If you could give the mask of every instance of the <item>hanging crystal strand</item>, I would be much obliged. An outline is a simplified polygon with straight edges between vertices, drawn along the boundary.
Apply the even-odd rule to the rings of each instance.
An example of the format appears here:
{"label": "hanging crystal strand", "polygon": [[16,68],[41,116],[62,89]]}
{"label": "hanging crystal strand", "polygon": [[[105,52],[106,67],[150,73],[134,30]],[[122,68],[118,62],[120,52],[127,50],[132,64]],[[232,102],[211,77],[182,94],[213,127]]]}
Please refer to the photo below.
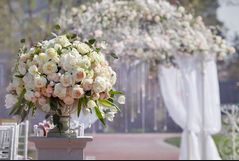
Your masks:
{"label": "hanging crystal strand", "polygon": [[[126,95],[128,96],[125,98],[129,98],[127,99],[126,100],[125,109],[124,113],[125,111],[125,119],[124,117],[125,121],[124,119],[125,123],[125,133],[128,133],[128,108],[127,108],[129,103],[130,97],[130,95],[128,95],[130,91],[128,91]],[[127,62],[126,67],[126,74],[127,74],[125,78],[125,85],[126,89],[129,89],[130,87],[129,81],[127,81],[127,75],[129,75],[129,65]]]}
{"label": "hanging crystal strand", "polygon": [[137,74],[137,70],[138,64],[134,64],[132,67],[131,71],[130,80],[133,80],[129,82],[131,82],[131,85],[132,96],[131,109],[131,122],[132,124],[135,120],[136,115],[135,114],[135,110],[136,110],[135,108],[137,107],[136,102],[137,102],[137,98],[136,96],[137,92],[135,88],[137,83],[137,81],[139,78],[138,79],[136,72]]}
{"label": "hanging crystal strand", "polygon": [[[142,85],[141,91],[142,99],[142,128],[143,130],[142,131],[144,134],[145,130],[145,85]],[[145,73],[146,69],[146,65],[143,66],[145,67],[141,69],[143,69],[142,72],[143,73]]]}
{"label": "hanging crystal strand", "polygon": [[[139,79],[137,79],[137,103],[138,101],[137,109],[137,113],[140,114],[141,112],[141,103],[140,105],[141,99],[140,90],[142,83],[142,82],[144,79],[145,73],[141,72],[142,70],[142,68],[144,64],[144,62],[141,62],[141,63],[137,69],[137,78],[141,78]],[[142,73],[142,77],[140,77],[141,75]]]}

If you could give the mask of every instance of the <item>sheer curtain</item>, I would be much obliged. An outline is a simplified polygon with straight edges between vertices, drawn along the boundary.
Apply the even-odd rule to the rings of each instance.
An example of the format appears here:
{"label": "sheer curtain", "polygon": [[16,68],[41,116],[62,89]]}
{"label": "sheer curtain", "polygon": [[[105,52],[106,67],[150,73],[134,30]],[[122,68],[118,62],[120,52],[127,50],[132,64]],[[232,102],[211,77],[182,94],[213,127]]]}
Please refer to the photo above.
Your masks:
{"label": "sheer curtain", "polygon": [[[211,135],[218,133],[221,128],[221,115],[220,110],[219,89],[217,71],[216,64],[214,59],[203,61],[198,57],[177,57],[176,62],[179,68],[173,67],[168,67],[160,66],[159,77],[162,93],[166,107],[168,108],[169,113],[174,120],[183,130],[180,154],[180,159],[185,160],[199,160],[203,159],[214,160],[220,160],[220,157],[218,153],[217,148],[213,140]],[[203,131],[205,135],[201,135]]]}

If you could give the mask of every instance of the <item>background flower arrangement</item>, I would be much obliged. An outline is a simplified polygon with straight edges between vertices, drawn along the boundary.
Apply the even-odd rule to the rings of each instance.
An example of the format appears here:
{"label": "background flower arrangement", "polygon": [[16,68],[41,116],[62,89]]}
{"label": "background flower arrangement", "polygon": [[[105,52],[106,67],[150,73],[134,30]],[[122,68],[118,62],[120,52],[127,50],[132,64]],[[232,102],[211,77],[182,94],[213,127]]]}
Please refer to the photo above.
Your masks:
{"label": "background flower arrangement", "polygon": [[[46,113],[46,119],[53,115],[53,122],[60,130],[61,126],[60,117],[69,115],[76,112],[79,116],[83,113],[87,115],[95,113],[99,120],[105,125],[105,119],[113,121],[114,115],[120,110],[115,103],[115,95],[122,95],[123,93],[113,89],[117,79],[116,73],[112,70],[101,51],[101,49],[94,46],[96,40],[92,39],[84,43],[80,42],[76,34],[67,34],[59,36],[54,34],[55,38],[38,43],[29,49],[25,45],[19,50],[17,63],[14,70],[13,79],[8,88],[9,93],[6,97],[6,107],[11,109],[11,115],[15,115],[20,116],[21,121],[24,121],[31,111],[33,116],[37,109],[40,109]],[[124,96],[119,96],[119,103],[124,103]],[[55,28],[60,29],[58,25]],[[23,39],[21,43],[25,43]]]}
{"label": "background flower arrangement", "polygon": [[160,63],[172,64],[171,63],[175,55],[180,54],[192,55],[197,54],[212,55],[221,60],[228,54],[234,53],[235,49],[231,47],[224,39],[217,35],[216,30],[206,27],[201,17],[194,18],[192,14],[188,14],[182,6],[174,6],[164,0],[155,1],[141,0],[126,1],[124,0],[117,1],[111,0],[106,0],[99,2],[93,3],[76,8],[65,9],[59,21],[64,28],[72,29],[79,33],[86,33],[89,37],[94,36],[103,41],[107,41],[110,47],[111,51],[116,51],[122,56],[131,57],[135,57],[139,59],[155,60]]}

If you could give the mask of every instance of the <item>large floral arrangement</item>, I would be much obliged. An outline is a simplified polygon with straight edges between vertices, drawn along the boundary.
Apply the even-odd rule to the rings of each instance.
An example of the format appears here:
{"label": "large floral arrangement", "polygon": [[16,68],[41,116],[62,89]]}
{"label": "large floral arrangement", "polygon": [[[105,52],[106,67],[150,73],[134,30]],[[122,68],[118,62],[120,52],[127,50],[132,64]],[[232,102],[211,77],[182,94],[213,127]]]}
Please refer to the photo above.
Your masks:
{"label": "large floral arrangement", "polygon": [[[105,119],[112,121],[119,109],[115,103],[115,95],[122,95],[122,93],[113,89],[117,78],[116,74],[109,65],[99,48],[95,48],[95,40],[93,39],[84,43],[79,41],[77,36],[74,34],[66,34],[68,35],[56,36],[50,40],[40,42],[29,49],[25,46],[19,50],[17,63],[15,67],[12,81],[7,89],[9,93],[6,97],[6,107],[11,109],[11,115],[15,115],[20,116],[22,122],[32,110],[33,115],[37,109],[40,109],[48,115],[45,117],[53,116],[54,124],[60,127],[60,116],[67,116],[74,112],[78,114],[79,117],[82,112],[86,114],[94,113],[105,126]],[[119,102],[124,104],[124,96],[119,96]]]}
{"label": "large floral arrangement", "polygon": [[187,13],[183,7],[179,6],[174,6],[164,0],[131,0],[133,1],[121,0],[117,1],[113,0],[104,0],[104,1],[83,5],[78,8],[65,9],[59,21],[65,28],[73,29],[79,33],[84,33],[89,36],[94,36],[102,41],[106,40],[112,50],[117,50],[120,56],[133,57],[131,56],[141,59],[146,59],[155,60],[161,63],[171,63],[175,55],[180,54],[192,55],[201,54],[213,56],[221,60],[228,54],[234,53],[236,51],[230,45],[211,28],[205,26],[201,17],[194,18],[192,14]]}

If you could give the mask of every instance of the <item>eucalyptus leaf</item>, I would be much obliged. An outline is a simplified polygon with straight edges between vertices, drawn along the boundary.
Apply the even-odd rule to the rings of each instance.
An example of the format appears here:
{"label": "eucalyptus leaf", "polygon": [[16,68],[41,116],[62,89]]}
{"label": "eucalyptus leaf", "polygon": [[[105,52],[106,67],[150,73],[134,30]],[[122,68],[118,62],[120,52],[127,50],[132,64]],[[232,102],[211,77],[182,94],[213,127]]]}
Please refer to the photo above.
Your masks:
{"label": "eucalyptus leaf", "polygon": [[119,58],[115,53],[111,53],[111,56],[115,59],[119,59]]}

